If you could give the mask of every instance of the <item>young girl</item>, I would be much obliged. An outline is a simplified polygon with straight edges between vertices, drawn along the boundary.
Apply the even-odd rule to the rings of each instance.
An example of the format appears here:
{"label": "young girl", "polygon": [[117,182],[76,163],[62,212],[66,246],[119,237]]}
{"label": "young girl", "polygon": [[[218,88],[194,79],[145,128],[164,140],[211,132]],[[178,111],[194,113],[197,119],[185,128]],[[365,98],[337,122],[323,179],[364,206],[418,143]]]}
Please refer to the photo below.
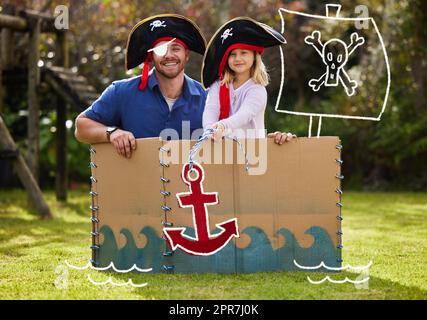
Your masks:
{"label": "young girl", "polygon": [[269,77],[261,58],[264,48],[282,44],[286,41],[278,32],[263,24],[249,18],[241,17],[229,21],[218,30],[208,45],[203,61],[202,72],[202,82],[205,87],[209,87],[208,95],[203,116],[203,127],[217,129],[213,137],[216,141],[226,135],[239,138],[265,138],[264,115],[267,102],[267,93],[265,87],[269,82]]}

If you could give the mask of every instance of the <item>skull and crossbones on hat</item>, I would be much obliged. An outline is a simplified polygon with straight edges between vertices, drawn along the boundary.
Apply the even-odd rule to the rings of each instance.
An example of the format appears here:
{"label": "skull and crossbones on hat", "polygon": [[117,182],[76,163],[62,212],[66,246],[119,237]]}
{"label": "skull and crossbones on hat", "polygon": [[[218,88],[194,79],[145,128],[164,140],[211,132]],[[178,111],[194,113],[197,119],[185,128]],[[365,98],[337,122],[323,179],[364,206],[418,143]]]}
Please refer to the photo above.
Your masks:
{"label": "skull and crossbones on hat", "polygon": [[231,36],[232,36],[234,35],[230,32],[234,29],[233,28],[229,28],[227,29],[222,33],[221,37],[222,41],[222,45],[226,39]]}
{"label": "skull and crossbones on hat", "polygon": [[165,27],[166,27],[165,22],[166,21],[156,20],[150,23],[151,30],[152,32],[154,28]]}

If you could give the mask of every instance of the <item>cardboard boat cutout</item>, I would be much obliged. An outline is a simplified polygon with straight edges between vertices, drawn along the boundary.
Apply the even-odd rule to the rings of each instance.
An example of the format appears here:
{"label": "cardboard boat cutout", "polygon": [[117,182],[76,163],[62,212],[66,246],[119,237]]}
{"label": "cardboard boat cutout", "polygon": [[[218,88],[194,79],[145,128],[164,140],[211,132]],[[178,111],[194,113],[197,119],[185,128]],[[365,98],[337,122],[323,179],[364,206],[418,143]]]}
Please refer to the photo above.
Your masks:
{"label": "cardboard boat cutout", "polygon": [[[194,159],[203,169],[204,181],[196,179],[191,190],[183,178],[190,150],[197,141],[179,140],[164,141],[157,138],[137,139],[138,146],[131,159],[120,157],[110,143],[94,144],[91,149],[92,194],[92,265],[99,268],[106,268],[113,264],[117,270],[132,270],[136,267],[156,273],[163,272],[192,273],[241,273],[267,271],[301,270],[294,262],[306,266],[317,266],[322,263],[333,268],[341,268],[341,219],[341,161],[341,146],[338,137],[322,137],[318,139],[299,138],[279,147],[272,139],[241,140],[245,150],[249,150],[248,143],[253,143],[253,152],[247,152],[248,163],[253,167],[261,150],[267,151],[265,173],[251,176],[246,170],[245,161],[240,161],[241,150],[236,143],[231,143],[231,153],[227,153],[228,144],[207,141]],[[191,194],[209,194],[209,212],[184,205],[181,200]],[[179,150],[179,163],[171,162],[172,156],[168,157],[169,150]],[[179,231],[175,240],[170,231]],[[312,271],[330,271],[322,267]],[[202,242],[206,245],[215,244],[207,249]],[[188,198],[187,204],[195,203]],[[231,162],[226,158],[231,154]]]}

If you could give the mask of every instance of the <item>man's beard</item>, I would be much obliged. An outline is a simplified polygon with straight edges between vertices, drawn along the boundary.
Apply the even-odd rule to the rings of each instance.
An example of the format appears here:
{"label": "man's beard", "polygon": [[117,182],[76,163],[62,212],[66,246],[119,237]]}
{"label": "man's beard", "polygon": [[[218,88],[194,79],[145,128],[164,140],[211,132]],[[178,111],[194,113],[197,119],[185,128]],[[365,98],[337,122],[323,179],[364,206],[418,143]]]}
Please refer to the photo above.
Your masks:
{"label": "man's beard", "polygon": [[[171,60],[158,62],[154,62],[155,68],[157,72],[166,78],[170,79],[174,79],[176,77],[183,71],[185,67],[185,63],[182,63],[181,60],[175,59]],[[161,64],[168,63],[169,63],[172,62],[177,62],[177,68],[174,68],[174,70],[170,70],[168,71],[164,69],[168,69]]]}

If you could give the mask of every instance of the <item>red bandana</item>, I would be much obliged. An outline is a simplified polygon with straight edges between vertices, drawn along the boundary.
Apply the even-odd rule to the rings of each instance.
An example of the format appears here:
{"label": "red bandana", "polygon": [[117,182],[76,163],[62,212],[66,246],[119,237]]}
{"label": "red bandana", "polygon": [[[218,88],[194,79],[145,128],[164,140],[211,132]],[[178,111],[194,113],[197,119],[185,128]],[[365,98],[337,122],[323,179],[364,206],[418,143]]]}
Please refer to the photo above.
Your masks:
{"label": "red bandana", "polygon": [[[143,91],[145,88],[147,84],[148,80],[149,66],[149,62],[153,61],[152,60],[152,52],[149,52],[143,64],[143,65],[140,84],[139,86],[139,90]],[[163,37],[158,39],[152,44],[150,48],[154,47],[159,43],[163,41],[169,41],[173,39],[175,39],[172,37]],[[172,42],[175,42],[181,44],[185,49],[189,49],[187,45],[183,42],[180,40],[175,38],[176,39]]]}
{"label": "red bandana", "polygon": [[[220,81],[224,80],[223,79],[223,71],[228,60],[228,57],[231,51],[235,49],[250,50],[255,51],[261,55],[264,51],[264,47],[256,46],[241,43],[237,43],[230,46],[226,51],[222,58],[218,71],[219,78],[220,76]],[[229,117],[230,111],[230,97],[229,84],[220,85],[220,90],[219,94],[220,102],[220,113],[219,120],[225,119]]]}

